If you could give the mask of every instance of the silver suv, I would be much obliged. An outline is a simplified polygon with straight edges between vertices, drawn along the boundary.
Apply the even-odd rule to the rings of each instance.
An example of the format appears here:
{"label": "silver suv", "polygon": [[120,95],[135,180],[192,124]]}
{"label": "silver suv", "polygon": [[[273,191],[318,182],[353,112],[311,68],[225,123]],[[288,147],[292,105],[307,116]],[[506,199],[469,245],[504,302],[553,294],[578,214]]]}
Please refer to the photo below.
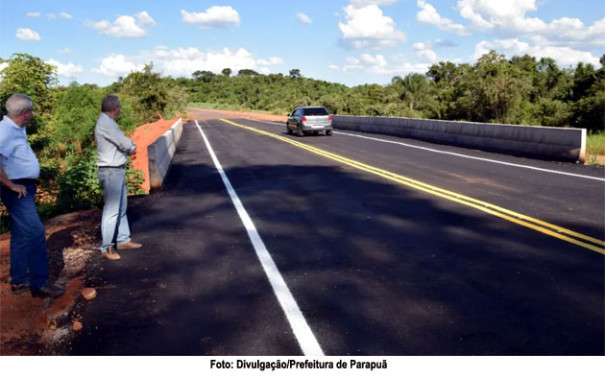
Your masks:
{"label": "silver suv", "polygon": [[321,131],[325,131],[326,135],[328,136],[332,135],[332,117],[325,107],[318,106],[307,106],[303,107],[296,107],[292,113],[288,115],[288,119],[286,123],[286,129],[288,134],[293,134],[294,131],[300,138],[306,134],[312,133],[316,135]]}

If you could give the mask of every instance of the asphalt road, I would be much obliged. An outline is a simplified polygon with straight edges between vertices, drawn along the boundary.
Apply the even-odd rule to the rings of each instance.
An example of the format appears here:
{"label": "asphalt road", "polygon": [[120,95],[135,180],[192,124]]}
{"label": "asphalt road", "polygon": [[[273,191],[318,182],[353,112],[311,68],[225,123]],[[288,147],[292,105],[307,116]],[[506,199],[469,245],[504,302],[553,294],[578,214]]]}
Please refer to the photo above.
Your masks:
{"label": "asphalt road", "polygon": [[[145,245],[140,251],[125,251],[118,263],[95,259],[89,281],[98,291],[97,300],[77,306],[85,324],[66,353],[76,355],[284,355],[318,354],[339,355],[604,355],[604,259],[602,242],[605,238],[605,172],[603,168],[539,161],[374,135],[357,135],[336,131],[333,136],[289,137],[283,124],[240,119],[228,123],[205,111],[186,126],[164,189],[129,202],[129,215],[134,238]],[[243,222],[223,181],[228,180],[249,220]],[[211,150],[220,163],[224,177],[217,169]]]}

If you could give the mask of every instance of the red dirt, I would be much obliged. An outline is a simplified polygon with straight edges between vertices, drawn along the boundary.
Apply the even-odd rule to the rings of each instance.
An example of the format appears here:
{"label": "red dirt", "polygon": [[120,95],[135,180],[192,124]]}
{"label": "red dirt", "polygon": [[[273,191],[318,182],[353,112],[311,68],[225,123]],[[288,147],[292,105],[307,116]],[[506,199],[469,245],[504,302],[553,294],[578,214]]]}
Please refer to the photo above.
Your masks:
{"label": "red dirt", "polygon": [[[51,355],[61,351],[60,345],[65,342],[70,333],[76,333],[86,321],[72,311],[77,301],[82,299],[81,291],[84,287],[86,263],[97,253],[100,242],[100,210],[87,210],[59,216],[45,222],[51,281],[66,287],[66,293],[52,304],[47,300],[31,298],[29,292],[13,295],[10,289],[9,279],[10,250],[10,233],[0,234],[0,356],[17,355]],[[139,126],[131,137],[137,145],[137,152],[133,158],[134,167],[144,172],[146,191],[149,191],[147,147],[173,125],[177,118]],[[285,117],[239,112],[212,111],[219,117],[250,118],[272,121],[285,121]],[[195,117],[200,117],[194,108],[189,113]]]}
{"label": "red dirt", "polygon": [[0,355],[46,355],[51,353],[46,347],[53,341],[54,334],[62,327],[71,327],[69,312],[80,294],[84,281],[82,271],[90,258],[97,250],[96,246],[100,232],[99,228],[100,210],[89,210],[55,217],[45,223],[50,269],[50,281],[66,286],[66,293],[51,304],[45,300],[32,298],[28,292],[13,295],[9,285],[10,233],[0,234]]}

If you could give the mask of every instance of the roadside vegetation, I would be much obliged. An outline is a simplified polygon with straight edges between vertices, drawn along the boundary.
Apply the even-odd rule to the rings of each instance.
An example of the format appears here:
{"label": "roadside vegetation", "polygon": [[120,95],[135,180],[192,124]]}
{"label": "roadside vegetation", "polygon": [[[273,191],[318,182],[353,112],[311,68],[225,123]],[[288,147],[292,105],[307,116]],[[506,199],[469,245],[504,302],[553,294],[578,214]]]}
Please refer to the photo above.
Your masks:
{"label": "roadside vegetation", "polygon": [[[35,116],[28,130],[28,137],[41,163],[40,210],[43,218],[70,211],[100,206],[103,196],[96,177],[94,129],[102,98],[109,93],[119,94],[122,102],[122,115],[118,122],[128,135],[139,125],[184,113],[187,105],[219,109],[253,111],[284,115],[298,105],[322,105],[335,114],[404,117],[529,125],[585,128],[589,131],[588,148],[589,163],[598,155],[605,155],[605,54],[601,59],[599,68],[581,62],[574,68],[561,68],[550,58],[537,59],[528,55],[507,59],[493,50],[477,60],[475,64],[444,62],[432,65],[425,74],[416,73],[394,77],[387,85],[367,84],[353,87],[304,77],[298,69],[291,69],[288,74],[260,74],[248,68],[234,73],[229,67],[218,73],[201,70],[196,71],[188,78],[164,77],[149,64],[141,72],[133,72],[108,86],[73,83],[67,86],[58,85],[55,68],[37,57],[19,53],[0,60],[0,101],[3,115],[5,100],[15,92],[28,94],[34,100]],[[127,172],[130,193],[141,193],[142,173],[131,168]],[[8,227],[5,210],[0,206],[0,229],[4,232]]]}
{"label": "roadside vegetation", "polygon": [[598,156],[605,157],[605,132],[598,132],[596,133],[588,134],[587,138],[586,155],[586,164],[596,164],[598,163],[603,164],[604,160],[602,157],[600,163],[598,159],[600,157]]}
{"label": "roadside vegetation", "polygon": [[[38,209],[43,220],[70,211],[100,207],[102,203],[102,190],[97,178],[96,149],[94,138],[94,129],[99,113],[102,98],[111,93],[119,94],[122,105],[122,114],[118,122],[128,136],[139,125],[157,120],[160,116],[170,118],[184,111],[187,103],[186,89],[176,86],[175,80],[163,78],[149,65],[141,72],[135,72],[104,88],[94,85],[73,83],[68,86],[58,86],[54,67],[35,57],[25,54],[15,54],[9,59],[0,59],[6,65],[0,72],[0,100],[2,115],[6,114],[5,101],[14,93],[24,93],[31,97],[34,103],[34,117],[27,131],[29,140],[40,162],[41,169],[40,184],[37,196]],[[129,194],[142,194],[143,173],[133,168],[130,161],[126,172]],[[9,227],[8,216],[5,208],[0,203],[0,232],[8,231]]]}

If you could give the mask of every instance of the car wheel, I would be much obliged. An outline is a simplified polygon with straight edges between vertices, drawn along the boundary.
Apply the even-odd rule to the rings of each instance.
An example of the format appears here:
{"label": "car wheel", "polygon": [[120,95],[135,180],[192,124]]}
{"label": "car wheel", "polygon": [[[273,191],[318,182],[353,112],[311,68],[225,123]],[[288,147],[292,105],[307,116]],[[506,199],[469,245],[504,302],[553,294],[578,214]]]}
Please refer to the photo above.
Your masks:
{"label": "car wheel", "polygon": [[292,135],[293,134],[291,129],[289,127],[287,123],[286,124],[286,130],[288,135]]}
{"label": "car wheel", "polygon": [[332,130],[326,130],[326,134],[327,136],[331,136],[332,134]]}
{"label": "car wheel", "polygon": [[298,125],[297,128],[297,134],[299,137],[303,137],[304,135],[304,133],[300,125]]}

